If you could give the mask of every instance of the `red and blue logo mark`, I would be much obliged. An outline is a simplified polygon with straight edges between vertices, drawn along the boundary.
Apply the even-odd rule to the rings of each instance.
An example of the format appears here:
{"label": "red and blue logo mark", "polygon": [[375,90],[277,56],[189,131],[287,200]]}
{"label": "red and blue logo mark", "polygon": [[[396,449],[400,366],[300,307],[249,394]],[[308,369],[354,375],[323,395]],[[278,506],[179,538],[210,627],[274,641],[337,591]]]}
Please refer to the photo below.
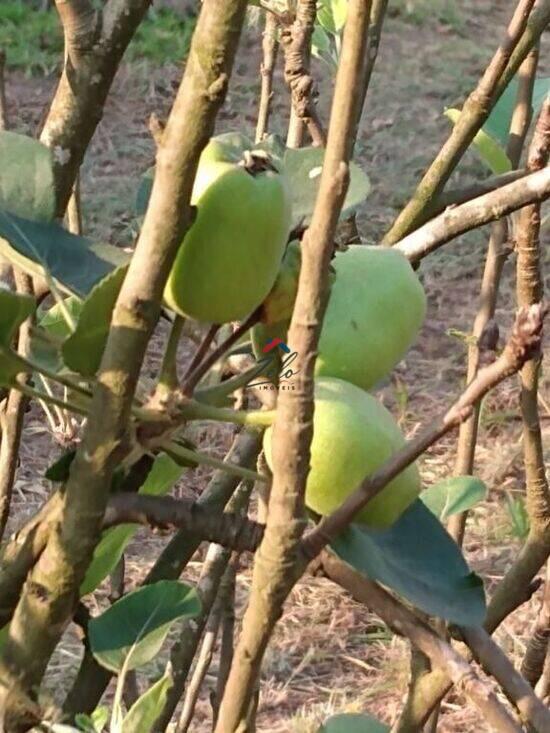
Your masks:
{"label": "red and blue logo mark", "polygon": [[270,352],[274,349],[278,347],[287,354],[291,353],[291,349],[281,339],[276,337],[270,341],[263,347],[262,352],[266,354]]}

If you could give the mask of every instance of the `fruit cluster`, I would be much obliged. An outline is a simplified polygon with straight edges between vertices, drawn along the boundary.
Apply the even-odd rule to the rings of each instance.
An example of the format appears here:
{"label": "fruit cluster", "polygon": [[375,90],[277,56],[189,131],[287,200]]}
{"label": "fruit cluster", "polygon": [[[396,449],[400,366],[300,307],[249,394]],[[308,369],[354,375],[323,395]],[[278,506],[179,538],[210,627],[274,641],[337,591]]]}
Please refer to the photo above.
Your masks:
{"label": "fruit cluster", "polygon": [[[401,432],[389,411],[369,392],[400,361],[416,337],[426,314],[426,298],[422,287],[407,259],[398,251],[386,248],[355,245],[334,256],[330,294],[320,339],[316,367],[314,433],[311,448],[311,466],[306,489],[306,505],[322,516],[333,511],[352,490],[405,442]],[[193,193],[193,203],[197,208],[196,220],[181,243],[165,292],[165,301],[176,313],[205,322],[224,323],[243,318],[261,306],[262,320],[252,331],[252,342],[257,357],[266,343],[276,337],[285,341],[296,295],[300,265],[300,245],[296,240],[287,245],[291,226],[291,195],[284,175],[263,150],[248,152],[213,138],[202,155]],[[421,487],[418,469],[414,464],[393,480],[359,515],[358,520],[378,529],[391,526],[418,495]],[[271,428],[266,431],[264,443],[267,461],[271,463]]]}

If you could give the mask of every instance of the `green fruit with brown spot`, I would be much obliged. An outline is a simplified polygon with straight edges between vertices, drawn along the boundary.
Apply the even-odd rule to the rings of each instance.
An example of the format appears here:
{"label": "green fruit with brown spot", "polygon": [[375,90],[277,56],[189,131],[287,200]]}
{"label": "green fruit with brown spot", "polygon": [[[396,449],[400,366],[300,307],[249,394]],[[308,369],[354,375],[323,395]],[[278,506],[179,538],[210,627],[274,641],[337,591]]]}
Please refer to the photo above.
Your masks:
{"label": "green fruit with brown spot", "polygon": [[[405,440],[391,413],[372,395],[347,382],[332,378],[317,378],[315,385],[315,403],[310,468],[306,486],[306,505],[320,515],[330,514],[358,487],[365,477],[371,474],[404,445]],[[413,463],[395,478],[358,513],[356,520],[374,528],[385,529],[393,524],[418,496],[421,488],[420,478],[417,467]],[[272,467],[271,441],[272,429],[268,428],[264,437],[264,447],[268,465]]]}

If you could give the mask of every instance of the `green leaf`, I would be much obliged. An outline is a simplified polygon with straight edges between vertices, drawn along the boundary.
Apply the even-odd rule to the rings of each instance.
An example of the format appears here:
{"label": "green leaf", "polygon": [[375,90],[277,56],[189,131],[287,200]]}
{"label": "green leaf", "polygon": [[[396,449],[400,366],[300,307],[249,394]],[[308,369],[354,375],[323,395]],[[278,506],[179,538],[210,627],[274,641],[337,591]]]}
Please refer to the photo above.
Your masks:
{"label": "green leaf", "polygon": [[0,131],[0,159],[3,163],[0,167],[0,207],[14,214],[40,221],[51,221],[55,215],[55,194],[52,158],[50,149],[38,141],[26,136],[12,132]]}
{"label": "green leaf", "polygon": [[125,664],[128,671],[142,666],[151,660],[159,651],[173,623],[178,619],[195,617],[200,611],[200,602],[196,591],[184,583],[166,580],[142,587],[122,598],[99,616],[91,620],[88,627],[90,646],[96,660],[104,667],[118,673]]}
{"label": "green leaf", "polygon": [[[513,112],[517,97],[518,81],[515,77],[508,86],[495,106],[485,124],[483,129],[504,148],[507,144],[510,126]],[[533,120],[537,119],[543,104],[550,91],[550,77],[540,78],[535,80],[532,103],[533,111]]]}
{"label": "green leaf", "polygon": [[76,449],[72,449],[62,454],[53,464],[52,464],[47,468],[44,474],[45,478],[53,482],[65,482],[69,477],[70,467],[75,457],[76,453]]}
{"label": "green leaf", "polygon": [[[38,325],[44,333],[43,337],[39,332],[34,332],[31,336],[29,350],[29,359],[39,367],[41,366],[52,372],[59,372],[66,371],[61,350],[63,341],[71,335],[71,329],[62,312],[60,305],[56,303],[54,306],[38,315]],[[64,299],[64,306],[76,324],[82,308],[82,300],[73,295]]]}
{"label": "green leaf", "polygon": [[[84,596],[94,591],[107,576],[114,570],[124,553],[127,546],[139,527],[134,524],[116,526],[106,531],[95,548],[93,557],[80,588],[80,595]],[[167,455],[163,453],[157,456],[139,493],[157,496],[166,495],[182,474],[184,469],[176,463]]]}
{"label": "green leaf", "polygon": [[[307,147],[298,149],[287,149],[284,160],[284,169],[292,191],[293,219],[293,226],[309,225],[311,219],[319,185],[324,157],[324,152],[321,148]],[[341,219],[348,217],[364,202],[370,191],[370,183],[368,177],[354,162],[350,164],[350,183],[341,214]]]}
{"label": "green leaf", "polygon": [[35,222],[20,218],[0,209],[0,254],[13,264],[32,275],[43,276],[48,272],[61,289],[83,298],[108,274],[117,267],[126,264],[129,260],[129,255],[118,248],[105,244],[96,244],[86,238],[74,235],[54,223]]}
{"label": "green leaf", "polygon": [[15,334],[21,325],[36,309],[36,302],[34,297],[16,293],[0,287],[0,344],[10,348]]}
{"label": "green leaf", "polygon": [[154,684],[133,704],[128,713],[123,720],[121,733],[148,733],[152,730],[155,723],[160,716],[164,708],[166,701],[168,692],[173,685],[173,679],[169,668],[163,676]]}
{"label": "green leaf", "polygon": [[347,15],[347,0],[321,0],[317,13],[317,22],[327,31],[335,35],[344,27]]}
{"label": "green leaf", "polygon": [[331,544],[335,552],[358,571],[392,589],[429,615],[438,616],[456,624],[477,626],[483,624],[486,608],[482,581],[467,565],[458,547],[435,516],[421,501],[417,499],[392,527],[384,531],[371,530],[362,525],[354,524]]}
{"label": "green leaf", "polygon": [[37,303],[33,297],[14,293],[9,290],[0,288],[0,386],[11,386],[19,373],[30,371],[27,366],[12,348],[12,341],[17,330],[20,326],[34,311]]}
{"label": "green leaf", "polygon": [[72,370],[90,378],[94,376],[99,368],[108,337],[113,310],[127,270],[127,266],[122,266],[110,273],[99,282],[91,291],[84,302],[75,332],[69,336],[63,344],[62,349],[63,358],[67,366]]}
{"label": "green leaf", "polygon": [[365,714],[352,714],[339,714],[327,719],[318,731],[318,733],[388,733],[390,730],[389,726],[381,723],[377,720],[369,715]]}
{"label": "green leaf", "polygon": [[[512,169],[512,164],[501,144],[481,128],[474,138],[473,143],[477,150],[483,161],[495,175],[506,173]],[[460,117],[461,112],[456,109],[446,109],[445,114],[455,125]]]}
{"label": "green leaf", "polygon": [[91,715],[81,714],[75,715],[75,722],[79,729],[87,733],[102,733],[108,723],[109,717],[109,709],[105,706],[100,706],[94,710]]}
{"label": "green leaf", "polygon": [[469,510],[474,505],[485,498],[487,494],[487,488],[484,482],[474,476],[465,475],[447,479],[432,486],[421,493],[420,498],[427,507],[442,521],[446,520],[449,516]]}

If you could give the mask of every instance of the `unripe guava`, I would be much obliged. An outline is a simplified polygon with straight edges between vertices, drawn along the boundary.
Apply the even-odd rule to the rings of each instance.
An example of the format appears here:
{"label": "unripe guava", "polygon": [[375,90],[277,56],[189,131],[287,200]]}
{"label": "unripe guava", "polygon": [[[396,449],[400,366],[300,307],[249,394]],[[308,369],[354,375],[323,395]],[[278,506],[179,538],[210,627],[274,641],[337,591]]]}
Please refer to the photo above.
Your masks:
{"label": "unripe guava", "polygon": [[[318,378],[315,383],[314,426],[311,448],[311,466],[306,485],[306,505],[318,514],[327,515],[336,509],[350,493],[354,491],[364,479],[384,463],[389,457],[404,445],[404,438],[392,415],[376,398],[359,388],[340,379],[328,378]],[[417,467],[413,463],[387,485],[357,516],[356,520],[374,528],[384,529],[393,524],[417,497],[422,487]],[[264,437],[264,447],[268,466],[272,466],[271,443],[272,428],[268,428]]]}
{"label": "unripe guava", "polygon": [[346,252],[338,253],[332,263],[336,273],[325,315],[319,343],[315,372],[319,376],[338,377],[364,389],[369,389],[386,376],[403,357],[415,339],[424,319],[426,311],[426,298],[423,288],[406,257],[393,248],[353,245]]}
{"label": "unripe guava", "polygon": [[214,138],[202,153],[193,190],[192,204],[197,207],[197,214],[179,249],[164,292],[165,303],[177,313],[203,322],[223,323],[244,318],[259,306],[275,282],[291,226],[291,210],[288,190],[283,176],[276,171],[267,154],[261,151],[251,153]]}

